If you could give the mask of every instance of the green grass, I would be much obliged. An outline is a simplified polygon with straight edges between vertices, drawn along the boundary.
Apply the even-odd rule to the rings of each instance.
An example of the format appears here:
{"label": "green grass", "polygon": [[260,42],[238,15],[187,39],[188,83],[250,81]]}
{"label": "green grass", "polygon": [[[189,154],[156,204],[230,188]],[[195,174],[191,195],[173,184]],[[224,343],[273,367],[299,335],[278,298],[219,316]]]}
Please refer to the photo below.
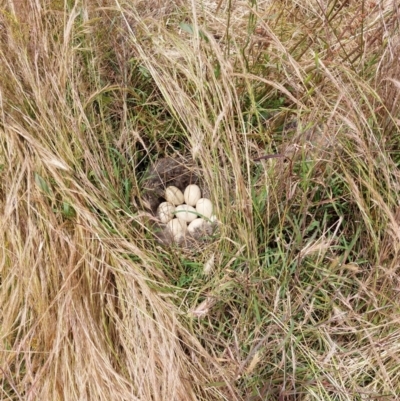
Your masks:
{"label": "green grass", "polygon": [[[85,2],[64,0],[37,5],[14,1],[2,3],[0,13],[0,400],[245,400],[393,400],[400,394],[399,345],[400,157],[398,95],[400,79],[397,12],[392,2],[321,2],[308,0],[256,2],[166,2],[96,0]],[[178,156],[200,168],[202,185],[209,191],[220,224],[212,240],[192,249],[161,245],[154,239],[151,212],[146,208],[145,191],[147,172],[158,158]]]}

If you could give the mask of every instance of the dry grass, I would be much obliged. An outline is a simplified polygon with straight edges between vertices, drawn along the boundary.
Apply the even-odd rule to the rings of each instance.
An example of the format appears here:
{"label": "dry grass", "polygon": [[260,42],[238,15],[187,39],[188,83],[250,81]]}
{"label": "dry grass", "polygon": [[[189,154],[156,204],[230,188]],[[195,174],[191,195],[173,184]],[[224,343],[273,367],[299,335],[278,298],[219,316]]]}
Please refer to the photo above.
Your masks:
{"label": "dry grass", "polygon": [[[393,400],[400,392],[399,252],[400,246],[399,89],[400,85],[398,11],[393,1],[278,1],[246,2],[121,1],[113,0],[26,2],[7,0],[0,7],[0,33],[0,399],[9,400],[350,400]],[[190,252],[159,246],[149,228],[142,196],[145,172],[158,157],[183,155],[201,168],[221,223],[216,240]],[[280,154],[278,158],[254,160],[269,154]]]}

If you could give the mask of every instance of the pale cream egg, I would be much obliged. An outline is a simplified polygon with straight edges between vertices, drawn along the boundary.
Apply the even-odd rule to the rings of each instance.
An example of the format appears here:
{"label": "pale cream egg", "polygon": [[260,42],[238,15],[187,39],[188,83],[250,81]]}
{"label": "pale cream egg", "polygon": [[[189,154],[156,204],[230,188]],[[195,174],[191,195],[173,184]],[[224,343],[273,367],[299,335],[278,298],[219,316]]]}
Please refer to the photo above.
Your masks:
{"label": "pale cream egg", "polygon": [[174,218],[174,215],[175,207],[172,203],[168,202],[162,202],[158,207],[157,211],[157,215],[161,222],[165,224],[167,223]]}
{"label": "pale cream egg", "polygon": [[165,197],[166,201],[171,203],[176,206],[181,205],[184,201],[184,196],[181,190],[178,188],[174,186],[170,186],[166,188],[165,193]]}
{"label": "pale cream egg", "polygon": [[205,231],[206,227],[206,225],[205,227],[206,221],[202,218],[197,218],[191,222],[188,226],[187,229],[190,234],[193,234],[197,232]]}
{"label": "pale cream egg", "polygon": [[201,197],[201,192],[200,187],[194,184],[192,184],[187,186],[184,192],[184,200],[186,204],[191,206],[195,206],[197,202]]}
{"label": "pale cream egg", "polygon": [[196,204],[196,209],[198,213],[207,218],[209,218],[212,216],[213,208],[212,202],[209,199],[205,198],[200,198]]}
{"label": "pale cream egg", "polygon": [[171,233],[175,242],[179,242],[185,235],[187,230],[187,226],[186,223],[179,219],[175,218],[167,222],[167,226]]}
{"label": "pale cream egg", "polygon": [[198,213],[197,213],[195,208],[191,206],[184,204],[176,207],[175,212],[176,217],[181,220],[187,223],[191,222],[197,218],[198,217]]}

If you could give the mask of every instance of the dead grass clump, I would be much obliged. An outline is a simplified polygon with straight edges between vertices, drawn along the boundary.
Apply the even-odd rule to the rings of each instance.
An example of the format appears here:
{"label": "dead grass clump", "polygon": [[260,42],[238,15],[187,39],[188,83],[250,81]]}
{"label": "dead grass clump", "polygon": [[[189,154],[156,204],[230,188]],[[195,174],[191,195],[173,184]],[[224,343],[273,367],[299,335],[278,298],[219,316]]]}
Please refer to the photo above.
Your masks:
{"label": "dead grass clump", "polygon": [[[216,262],[220,272],[204,283],[194,277],[186,278],[193,297],[185,291],[185,302],[202,321],[196,323],[194,329],[235,380],[245,399],[264,399],[270,397],[289,397],[352,400],[361,393],[373,397],[383,394],[397,394],[394,342],[387,359],[380,350],[381,342],[390,343],[389,327],[398,329],[397,315],[399,307],[396,294],[388,284],[385,271],[398,271],[396,207],[399,178],[397,162],[392,158],[379,113],[382,103],[375,86],[377,63],[383,53],[383,38],[395,35],[394,10],[387,4],[332,2],[325,6],[308,2],[268,2],[256,7],[207,3],[205,8],[192,10],[192,18],[166,26],[163,20],[152,20],[153,25],[139,24],[141,34],[148,39],[157,31],[157,39],[145,45],[135,37],[136,52],[156,82],[171,112],[189,134],[190,151],[202,166],[219,166],[209,171],[212,191],[220,191],[221,214],[226,222]],[[394,251],[383,259],[380,247],[384,236]],[[256,165],[251,159],[279,153],[279,157],[262,159]],[[379,306],[384,304],[390,316],[378,312]],[[248,29],[237,29],[245,21]],[[229,213],[221,208],[229,203]],[[389,302],[384,288],[392,295]],[[387,111],[384,118],[394,118]]]}
{"label": "dead grass clump", "polygon": [[[145,244],[146,233],[134,208],[128,203],[139,176],[126,180],[127,162],[115,148],[118,120],[109,103],[126,89],[120,86],[109,87],[104,79],[110,71],[103,68],[108,57],[104,40],[114,31],[99,7],[87,8],[82,4],[55,10],[49,4],[38,7],[33,2],[28,11],[38,17],[30,22],[30,38],[36,45],[34,52],[26,52],[27,39],[16,36],[20,27],[17,17],[13,17],[13,33],[9,29],[10,20],[3,19],[8,33],[1,45],[1,133],[0,137],[1,203],[0,325],[1,329],[0,378],[1,399],[25,400],[54,399],[191,400],[224,398],[224,394],[213,386],[206,387],[206,383],[223,374],[202,349],[198,341],[179,321],[179,311],[164,290],[169,286],[154,247]],[[104,27],[94,31],[94,21]],[[135,169],[129,166],[130,175],[135,175]]]}

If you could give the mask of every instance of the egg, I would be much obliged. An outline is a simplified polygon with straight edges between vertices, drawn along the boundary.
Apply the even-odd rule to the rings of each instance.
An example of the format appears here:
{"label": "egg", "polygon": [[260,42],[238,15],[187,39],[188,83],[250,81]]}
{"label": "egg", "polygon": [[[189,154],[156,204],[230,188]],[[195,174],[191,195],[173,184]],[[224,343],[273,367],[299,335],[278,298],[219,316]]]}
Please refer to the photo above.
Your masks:
{"label": "egg", "polygon": [[161,222],[165,224],[167,223],[174,218],[174,215],[175,207],[172,203],[168,202],[162,202],[159,206],[157,210],[157,215]]}
{"label": "egg", "polygon": [[184,201],[184,197],[182,191],[178,188],[174,186],[170,186],[166,188],[165,193],[165,197],[166,201],[171,203],[176,206],[182,204]]}
{"label": "egg", "polygon": [[192,184],[187,186],[184,192],[184,200],[186,204],[191,206],[195,206],[197,202],[201,197],[201,192],[200,187],[194,184]]}
{"label": "egg", "polygon": [[176,207],[175,212],[176,217],[181,220],[187,223],[191,222],[197,218],[198,217],[198,213],[197,213],[195,208],[191,206],[184,204]]}
{"label": "egg", "polygon": [[212,202],[208,199],[206,198],[202,198],[198,200],[196,204],[196,209],[198,213],[207,218],[209,218],[212,216],[213,208]]}
{"label": "egg", "polygon": [[190,234],[194,234],[196,232],[200,231],[204,231],[206,228],[205,223],[206,225],[206,221],[202,218],[197,218],[194,220],[188,225],[187,229]]}
{"label": "egg", "polygon": [[174,218],[167,223],[167,226],[171,233],[175,242],[178,242],[185,236],[187,228],[186,223],[180,220],[181,219]]}

